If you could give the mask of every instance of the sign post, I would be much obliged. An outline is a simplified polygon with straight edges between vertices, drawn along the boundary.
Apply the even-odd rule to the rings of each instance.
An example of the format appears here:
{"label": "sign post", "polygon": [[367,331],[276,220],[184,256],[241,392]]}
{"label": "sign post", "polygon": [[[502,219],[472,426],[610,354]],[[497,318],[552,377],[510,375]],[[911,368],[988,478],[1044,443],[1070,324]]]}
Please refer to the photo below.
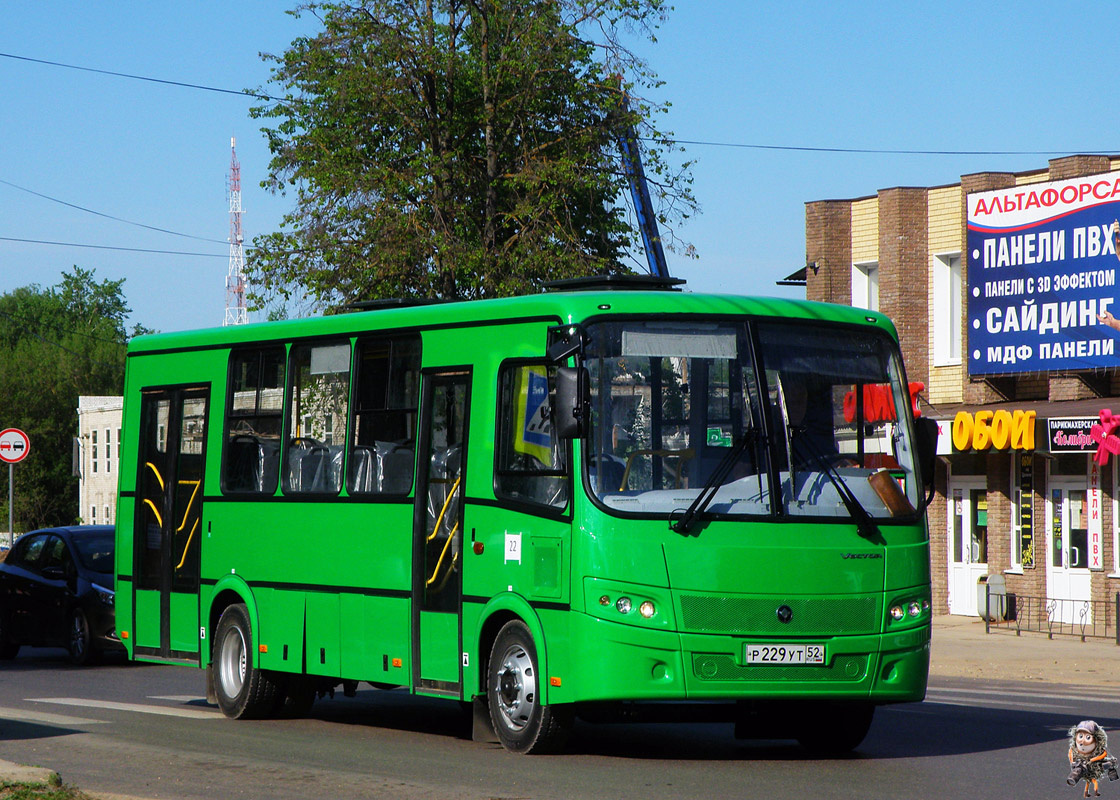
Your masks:
{"label": "sign post", "polygon": [[30,449],[30,443],[27,434],[20,429],[8,428],[0,431],[0,460],[9,464],[8,531],[8,542],[9,548],[14,544],[13,511],[14,465],[26,458]]}

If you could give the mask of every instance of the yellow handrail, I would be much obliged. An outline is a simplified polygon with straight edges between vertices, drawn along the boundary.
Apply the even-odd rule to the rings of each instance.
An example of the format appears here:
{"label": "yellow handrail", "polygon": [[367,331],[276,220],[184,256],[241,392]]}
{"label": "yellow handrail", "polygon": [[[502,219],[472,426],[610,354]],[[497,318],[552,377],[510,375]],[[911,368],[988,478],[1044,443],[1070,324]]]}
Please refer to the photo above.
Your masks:
{"label": "yellow handrail", "polygon": [[201,484],[201,480],[196,480],[194,481],[179,481],[179,485],[194,485],[194,490],[193,491],[187,507],[184,511],[182,524],[178,528],[176,531],[177,534],[183,530],[187,523],[191,507]]}
{"label": "yellow handrail", "polygon": [[460,484],[461,474],[456,479],[450,490],[436,521],[435,525],[431,534],[427,537],[426,541],[429,542],[435,538],[439,530],[443,518],[450,504],[452,499]]}
{"label": "yellow handrail", "polygon": [[160,513],[155,504],[148,498],[144,498],[143,502],[148,505],[151,509],[156,518],[158,524],[162,529],[162,518]]}
{"label": "yellow handrail", "polygon": [[[435,581],[445,557],[459,527],[459,523],[457,522],[449,534],[433,572],[432,576],[426,582],[426,586],[430,586]],[[452,569],[458,558],[458,553],[453,557],[451,566]],[[450,567],[448,573],[450,575]]]}
{"label": "yellow handrail", "polygon": [[196,520],[189,536],[183,550],[183,555],[179,563],[175,568],[177,570],[181,568],[185,562],[191,541],[198,528],[200,520]]}
{"label": "yellow handrail", "polygon": [[161,475],[158,469],[150,462],[146,462],[145,466],[151,469],[155,475],[160,485],[161,491],[166,491],[165,485]]}

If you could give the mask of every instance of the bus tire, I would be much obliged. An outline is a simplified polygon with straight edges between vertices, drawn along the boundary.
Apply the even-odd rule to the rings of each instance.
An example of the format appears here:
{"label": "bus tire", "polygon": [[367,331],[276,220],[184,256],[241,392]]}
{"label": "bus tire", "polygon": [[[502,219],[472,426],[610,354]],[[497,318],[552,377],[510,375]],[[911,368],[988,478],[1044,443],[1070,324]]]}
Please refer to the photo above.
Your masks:
{"label": "bus tire", "polygon": [[219,707],[225,716],[234,719],[256,719],[268,717],[273,713],[279,688],[268,672],[253,667],[253,635],[246,607],[242,604],[233,604],[223,611],[216,629],[214,659],[214,682]]}
{"label": "bus tire", "polygon": [[872,722],[875,706],[869,702],[860,701],[847,703],[838,702],[823,705],[807,716],[802,733],[797,737],[799,742],[814,755],[825,756],[843,755],[855,749],[864,740]]}
{"label": "bus tire", "polygon": [[560,749],[566,740],[572,719],[570,708],[541,704],[541,677],[537,652],[530,631],[521,620],[512,620],[503,626],[493,644],[487,668],[487,696],[491,721],[495,734],[506,749],[517,753],[532,754],[554,752]]}

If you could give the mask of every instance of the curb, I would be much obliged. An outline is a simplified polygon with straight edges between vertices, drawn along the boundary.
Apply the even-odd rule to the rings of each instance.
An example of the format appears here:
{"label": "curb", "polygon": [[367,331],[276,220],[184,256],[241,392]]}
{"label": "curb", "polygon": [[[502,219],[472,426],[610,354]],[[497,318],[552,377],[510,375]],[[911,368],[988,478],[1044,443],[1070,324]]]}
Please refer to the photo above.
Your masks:
{"label": "curb", "polygon": [[0,760],[0,781],[7,782],[37,783],[46,785],[57,784],[61,783],[61,778],[57,772],[49,768],[26,766],[3,760]]}

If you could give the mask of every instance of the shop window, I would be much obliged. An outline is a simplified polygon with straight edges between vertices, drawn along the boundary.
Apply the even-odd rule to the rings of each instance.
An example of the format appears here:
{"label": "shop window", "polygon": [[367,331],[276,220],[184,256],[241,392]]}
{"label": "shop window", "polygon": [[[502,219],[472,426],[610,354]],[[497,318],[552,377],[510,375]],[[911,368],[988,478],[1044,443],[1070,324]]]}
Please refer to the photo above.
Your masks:
{"label": "shop window", "polygon": [[1021,572],[1024,567],[1035,567],[1034,536],[1035,532],[1033,502],[1035,495],[1034,476],[1033,472],[1035,464],[1033,454],[1020,452],[1013,455],[1011,462],[1011,503],[1010,572]]}
{"label": "shop window", "polygon": [[864,263],[862,264],[854,264],[852,270],[852,306],[875,311],[879,311],[879,263]]}
{"label": "shop window", "polygon": [[1088,455],[1082,453],[1056,454],[1050,462],[1050,475],[1055,476],[1061,475],[1087,479],[1088,471]]}
{"label": "shop window", "polygon": [[934,366],[956,365],[961,363],[963,314],[962,303],[963,294],[961,260],[960,254],[934,256],[933,275],[933,312]]}

